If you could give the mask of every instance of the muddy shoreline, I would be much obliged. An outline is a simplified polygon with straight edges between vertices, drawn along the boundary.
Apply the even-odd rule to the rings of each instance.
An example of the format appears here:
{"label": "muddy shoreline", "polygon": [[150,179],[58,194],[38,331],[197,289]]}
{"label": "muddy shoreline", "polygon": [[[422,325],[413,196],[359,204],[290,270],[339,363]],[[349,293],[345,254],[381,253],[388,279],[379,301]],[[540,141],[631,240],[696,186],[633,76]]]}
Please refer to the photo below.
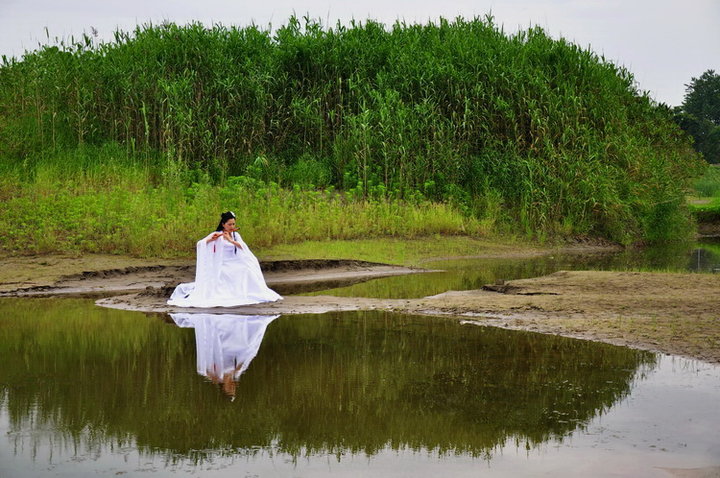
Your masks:
{"label": "muddy shoreline", "polygon": [[[0,297],[101,297],[132,293],[152,297],[161,302],[167,298],[178,283],[194,281],[195,268],[193,263],[178,264],[134,266],[109,269],[91,270],[60,276],[53,282],[15,287],[13,283],[0,282]],[[261,266],[268,285],[279,289],[287,295],[350,285],[371,279],[396,275],[429,272],[425,269],[376,263],[357,260],[323,260],[287,260],[262,262]]]}
{"label": "muddy shoreline", "polygon": [[[480,325],[551,334],[598,341],[676,355],[720,364],[720,274],[692,274],[643,272],[563,271],[546,276],[490,285],[481,290],[453,291],[417,299],[383,299],[348,297],[291,295],[312,290],[321,290],[390,275],[424,273],[425,269],[357,261],[274,261],[263,265],[268,284],[286,297],[280,302],[239,307],[209,309],[216,313],[259,314],[314,314],[334,311],[383,310],[409,314],[454,317]],[[94,297],[99,306],[154,313],[164,313],[180,311],[201,312],[201,309],[184,309],[166,305],[167,297],[177,283],[193,280],[194,268],[188,261],[153,265],[135,265],[75,272],[44,283],[21,287],[6,280],[0,280],[0,297]],[[55,258],[63,271],[61,259]]]}

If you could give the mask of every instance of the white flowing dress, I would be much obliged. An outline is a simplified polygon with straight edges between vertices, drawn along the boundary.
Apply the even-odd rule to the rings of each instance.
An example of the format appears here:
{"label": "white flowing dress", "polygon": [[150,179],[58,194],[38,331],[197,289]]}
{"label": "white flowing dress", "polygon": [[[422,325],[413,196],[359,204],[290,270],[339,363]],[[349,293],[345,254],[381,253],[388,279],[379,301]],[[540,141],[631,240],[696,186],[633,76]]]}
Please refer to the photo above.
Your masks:
{"label": "white flowing dress", "polygon": [[253,316],[175,313],[170,315],[175,323],[180,327],[194,328],[195,332],[197,356],[197,373],[207,377],[222,377],[226,374],[231,374],[236,381],[247,369],[250,363],[254,359],[258,352],[268,325],[279,316]]}
{"label": "white flowing dress", "polygon": [[167,302],[170,305],[185,307],[227,307],[276,301],[283,298],[267,286],[257,259],[237,233],[233,233],[233,239],[243,245],[240,249],[221,237],[213,241],[207,242],[212,233],[196,243],[197,257],[195,282],[179,284]]}

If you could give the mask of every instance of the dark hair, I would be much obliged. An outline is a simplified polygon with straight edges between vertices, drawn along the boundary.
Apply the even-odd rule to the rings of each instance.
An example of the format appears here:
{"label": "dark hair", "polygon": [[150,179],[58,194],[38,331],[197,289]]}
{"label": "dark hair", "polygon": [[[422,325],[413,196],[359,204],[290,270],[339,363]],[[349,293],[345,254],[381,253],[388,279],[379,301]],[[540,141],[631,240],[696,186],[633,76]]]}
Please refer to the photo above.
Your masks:
{"label": "dark hair", "polygon": [[216,229],[216,231],[223,231],[224,229],[223,225],[231,219],[233,219],[237,216],[231,211],[221,213],[221,217],[220,222]]}

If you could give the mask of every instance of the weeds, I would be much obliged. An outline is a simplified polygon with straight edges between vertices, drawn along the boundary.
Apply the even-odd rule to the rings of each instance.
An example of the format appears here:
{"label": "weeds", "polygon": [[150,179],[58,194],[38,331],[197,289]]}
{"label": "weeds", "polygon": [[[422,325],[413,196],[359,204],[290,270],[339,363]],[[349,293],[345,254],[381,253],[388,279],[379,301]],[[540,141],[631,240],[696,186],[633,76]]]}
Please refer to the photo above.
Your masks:
{"label": "weeds", "polygon": [[720,166],[714,165],[709,165],[705,173],[694,181],[693,188],[697,196],[702,197],[720,197]]}

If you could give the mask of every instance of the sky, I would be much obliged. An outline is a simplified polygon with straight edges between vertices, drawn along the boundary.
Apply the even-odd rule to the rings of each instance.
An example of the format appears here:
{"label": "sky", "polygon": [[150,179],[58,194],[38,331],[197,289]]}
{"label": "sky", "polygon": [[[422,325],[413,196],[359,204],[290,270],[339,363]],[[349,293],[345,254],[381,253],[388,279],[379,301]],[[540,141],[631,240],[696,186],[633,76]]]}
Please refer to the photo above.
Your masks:
{"label": "sky", "polygon": [[507,34],[533,26],[540,26],[554,38],[563,37],[633,72],[639,91],[645,91],[658,102],[676,106],[682,104],[686,84],[710,68],[720,73],[720,0],[367,0],[363,1],[331,0],[128,0],[0,0],[0,55],[20,57],[27,50],[37,49],[39,43],[45,44],[95,29],[99,39],[109,41],[116,29],[131,30],[139,24],[167,21],[183,24],[197,21],[209,25],[216,24],[245,26],[252,23],[264,27],[282,26],[292,14],[320,19],[325,25],[346,24],[353,19],[361,21],[372,19],[390,25],[399,19],[409,23],[424,23],[461,16],[470,18],[491,13]]}

